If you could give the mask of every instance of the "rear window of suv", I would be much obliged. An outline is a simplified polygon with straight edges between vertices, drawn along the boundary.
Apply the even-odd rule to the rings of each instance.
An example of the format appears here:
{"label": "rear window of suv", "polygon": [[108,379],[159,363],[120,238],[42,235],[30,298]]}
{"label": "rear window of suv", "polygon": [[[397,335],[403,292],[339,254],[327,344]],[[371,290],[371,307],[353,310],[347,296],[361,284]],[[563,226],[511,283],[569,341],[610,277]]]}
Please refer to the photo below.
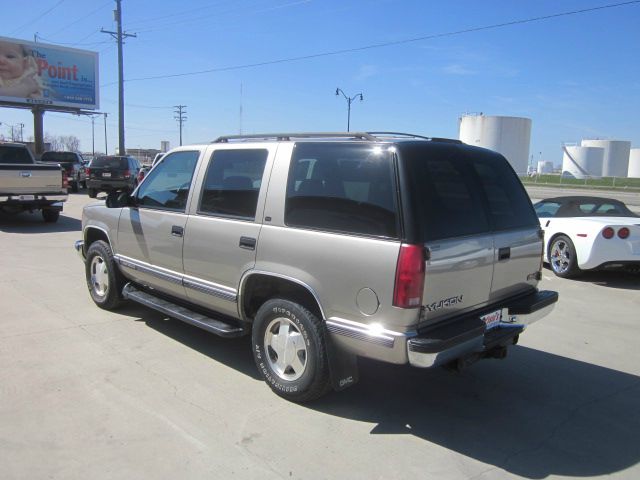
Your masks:
{"label": "rear window of suv", "polygon": [[326,231],[387,238],[397,238],[399,230],[398,223],[394,157],[387,147],[353,144],[310,143],[296,143],[290,167],[285,212],[285,223],[290,226]]}
{"label": "rear window of suv", "polygon": [[426,241],[480,234],[495,231],[537,226],[537,218],[524,188],[504,157],[491,151],[460,146],[430,144],[426,145],[413,144],[400,147],[409,189],[409,199],[420,241]]}
{"label": "rear window of suv", "polygon": [[91,162],[91,167],[104,168],[121,169],[125,170],[129,168],[128,165],[128,161],[126,157],[98,157]]}

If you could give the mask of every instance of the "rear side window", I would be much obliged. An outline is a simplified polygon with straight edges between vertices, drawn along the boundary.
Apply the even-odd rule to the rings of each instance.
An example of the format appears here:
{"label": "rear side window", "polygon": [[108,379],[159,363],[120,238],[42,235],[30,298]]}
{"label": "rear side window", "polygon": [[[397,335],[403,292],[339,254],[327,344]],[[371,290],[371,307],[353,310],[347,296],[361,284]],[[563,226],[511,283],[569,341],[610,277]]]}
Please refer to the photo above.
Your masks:
{"label": "rear side window", "polygon": [[268,154],[267,149],[235,149],[231,150],[218,150],[214,152],[208,166],[198,209],[198,213],[232,217],[251,220],[255,219],[259,192]]}
{"label": "rear side window", "polygon": [[379,146],[348,144],[334,144],[300,143],[295,146],[289,173],[285,211],[285,223],[289,226],[378,237],[398,238],[398,223],[394,158],[393,154]]}

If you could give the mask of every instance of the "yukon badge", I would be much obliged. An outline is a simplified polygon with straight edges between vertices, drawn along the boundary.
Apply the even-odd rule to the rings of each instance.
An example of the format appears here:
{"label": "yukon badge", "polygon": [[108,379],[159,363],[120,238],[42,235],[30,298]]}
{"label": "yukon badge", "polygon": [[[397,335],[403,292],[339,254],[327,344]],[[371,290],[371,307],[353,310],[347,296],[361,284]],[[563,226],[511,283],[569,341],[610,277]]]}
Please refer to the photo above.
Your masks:
{"label": "yukon badge", "polygon": [[450,307],[462,303],[463,299],[463,295],[461,293],[460,295],[451,297],[426,305],[425,306],[428,311],[432,312],[440,309]]}

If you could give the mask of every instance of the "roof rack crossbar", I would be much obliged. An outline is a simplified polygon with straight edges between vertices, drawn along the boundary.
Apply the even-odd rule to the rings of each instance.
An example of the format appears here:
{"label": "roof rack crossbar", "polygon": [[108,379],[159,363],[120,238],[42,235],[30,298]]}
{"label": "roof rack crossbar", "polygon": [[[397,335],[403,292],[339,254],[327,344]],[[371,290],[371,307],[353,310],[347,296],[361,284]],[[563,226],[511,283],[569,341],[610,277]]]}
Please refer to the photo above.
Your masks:
{"label": "roof rack crossbar", "polygon": [[455,139],[444,138],[438,137],[430,137],[414,134],[398,132],[377,131],[373,132],[367,132],[367,133],[378,138],[383,137],[388,137],[392,138],[397,137],[401,137],[421,139],[427,140],[435,142],[452,143],[463,143],[459,140]]}
{"label": "roof rack crossbar", "polygon": [[279,133],[257,134],[220,136],[211,143],[227,143],[236,140],[249,140],[253,139],[258,140],[274,140],[285,141],[297,138],[352,138],[370,141],[376,141],[379,139],[366,132],[311,132],[307,133]]}

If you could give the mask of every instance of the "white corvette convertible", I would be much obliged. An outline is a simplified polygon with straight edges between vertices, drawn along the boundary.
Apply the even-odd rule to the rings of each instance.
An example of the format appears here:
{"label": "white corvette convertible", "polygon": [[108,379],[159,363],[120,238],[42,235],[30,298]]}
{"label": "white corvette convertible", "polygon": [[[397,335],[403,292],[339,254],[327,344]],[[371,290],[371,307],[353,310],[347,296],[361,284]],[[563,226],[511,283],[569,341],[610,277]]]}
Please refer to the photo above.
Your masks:
{"label": "white corvette convertible", "polygon": [[624,268],[634,271],[640,271],[640,217],[628,209],[624,203],[613,199],[583,196],[550,198],[536,203],[534,207],[545,235],[545,244],[544,259],[557,276],[567,278],[576,276],[584,270],[618,268]]}

